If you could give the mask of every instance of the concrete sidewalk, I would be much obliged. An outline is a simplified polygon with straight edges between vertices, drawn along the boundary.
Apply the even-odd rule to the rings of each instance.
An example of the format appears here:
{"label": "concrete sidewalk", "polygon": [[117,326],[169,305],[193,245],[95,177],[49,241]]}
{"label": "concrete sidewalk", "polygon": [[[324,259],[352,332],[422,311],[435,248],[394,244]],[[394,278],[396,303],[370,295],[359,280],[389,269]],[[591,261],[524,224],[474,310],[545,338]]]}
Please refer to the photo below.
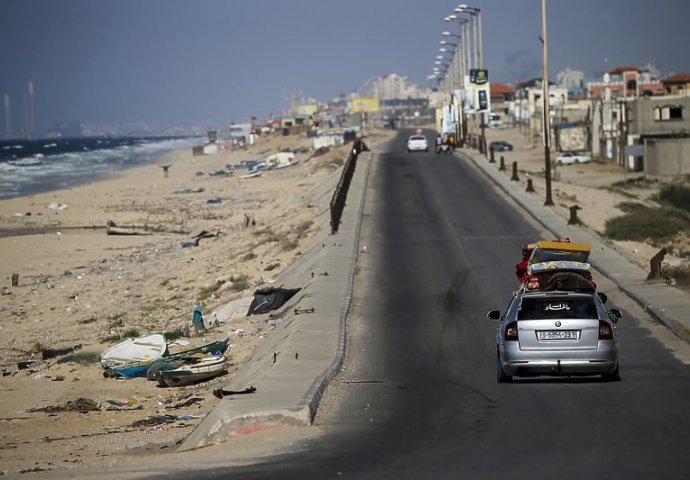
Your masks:
{"label": "concrete sidewalk", "polygon": [[560,215],[551,207],[544,206],[544,198],[538,194],[526,192],[525,184],[519,181],[511,181],[509,171],[500,172],[498,163],[490,163],[486,157],[468,149],[462,149],[455,152],[470,158],[476,166],[504,192],[539,222],[547,230],[553,234],[554,238],[573,238],[582,243],[589,243],[592,249],[590,260],[593,266],[612,281],[625,293],[658,321],[665,325],[677,336],[685,341],[690,343],[690,295],[662,281],[646,281],[648,272],[628,260],[600,237],[585,227],[578,225],[568,225],[567,219]]}
{"label": "concrete sidewalk", "polygon": [[[339,371],[344,359],[345,339],[345,322],[351,303],[355,267],[359,249],[360,224],[367,178],[372,155],[370,151],[360,153],[347,198],[347,203],[338,233],[324,235],[292,265],[277,278],[276,284],[303,288],[274,317],[279,319],[273,331],[225,388],[238,391],[251,386],[256,387],[256,393],[224,397],[181,445],[180,450],[199,448],[225,439],[233,435],[269,428],[277,424],[310,425],[323,392],[330,381]],[[330,232],[330,218],[329,203],[339,178],[339,171],[314,192],[321,213],[317,219],[322,232]]]}

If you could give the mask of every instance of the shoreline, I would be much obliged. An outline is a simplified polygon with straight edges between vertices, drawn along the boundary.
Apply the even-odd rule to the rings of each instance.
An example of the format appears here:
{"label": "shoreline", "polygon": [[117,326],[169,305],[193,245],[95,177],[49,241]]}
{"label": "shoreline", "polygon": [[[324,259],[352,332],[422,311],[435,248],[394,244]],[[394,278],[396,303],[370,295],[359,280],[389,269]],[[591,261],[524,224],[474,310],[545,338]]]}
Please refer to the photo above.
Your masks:
{"label": "shoreline", "polygon": [[[131,164],[124,164],[117,162],[113,162],[112,165],[116,169],[88,174],[72,178],[70,177],[66,178],[63,184],[54,184],[50,187],[46,188],[44,183],[39,183],[27,192],[19,194],[11,194],[7,196],[0,195],[0,201],[9,200],[37,195],[48,194],[52,192],[71,189],[97,182],[107,181],[121,172],[146,166],[160,162],[164,158],[171,154],[191,150],[192,146],[185,146],[185,147],[172,149],[153,153],[149,155],[140,154],[142,157]],[[197,137],[181,137],[179,138],[167,138],[167,140],[175,139],[180,141],[195,138]],[[68,155],[72,152],[67,152],[57,155]],[[140,137],[144,139],[152,138],[154,137]],[[91,152],[99,152],[99,150],[91,150]]]}

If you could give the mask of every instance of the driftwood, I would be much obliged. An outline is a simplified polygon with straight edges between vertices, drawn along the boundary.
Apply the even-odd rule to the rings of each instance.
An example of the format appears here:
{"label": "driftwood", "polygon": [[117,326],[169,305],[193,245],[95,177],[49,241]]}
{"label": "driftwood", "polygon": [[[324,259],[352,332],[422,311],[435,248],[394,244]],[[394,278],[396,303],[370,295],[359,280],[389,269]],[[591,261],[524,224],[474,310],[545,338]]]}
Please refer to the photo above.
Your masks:
{"label": "driftwood", "polygon": [[143,224],[145,225],[135,225],[117,226],[112,220],[108,220],[106,228],[106,233],[109,235],[150,235],[154,233],[190,234],[188,230],[181,228],[168,228],[159,226]]}

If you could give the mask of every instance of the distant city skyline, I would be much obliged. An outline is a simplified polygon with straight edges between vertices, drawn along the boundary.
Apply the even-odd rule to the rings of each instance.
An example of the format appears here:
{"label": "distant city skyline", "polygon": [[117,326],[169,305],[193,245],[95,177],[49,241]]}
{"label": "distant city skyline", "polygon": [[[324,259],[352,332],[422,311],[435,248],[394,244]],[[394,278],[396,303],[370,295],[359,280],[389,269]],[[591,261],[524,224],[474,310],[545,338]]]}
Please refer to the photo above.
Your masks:
{"label": "distant city skyline", "polygon": [[[394,0],[352,0],[346,4],[318,0],[264,1],[259,10],[251,0],[186,2],[181,0],[118,1],[62,0],[2,0],[3,14],[0,18],[0,62],[0,89],[13,131],[26,130],[45,131],[58,124],[93,124],[220,125],[276,115],[289,106],[291,98],[304,96],[326,101],[341,93],[356,90],[370,79],[395,73],[424,88],[437,54],[442,31],[458,27],[442,21],[458,3],[449,1],[420,2],[402,7]],[[653,64],[665,74],[690,72],[690,65],[683,45],[690,45],[690,35],[685,24],[690,15],[690,3],[685,0],[661,0],[653,5],[641,0],[585,0],[570,2],[547,0],[550,76],[567,68],[583,71],[585,78],[597,77],[616,66]],[[485,63],[493,82],[512,83],[541,76],[540,29],[540,0],[471,2],[482,11]],[[35,94],[28,98],[29,81]]]}

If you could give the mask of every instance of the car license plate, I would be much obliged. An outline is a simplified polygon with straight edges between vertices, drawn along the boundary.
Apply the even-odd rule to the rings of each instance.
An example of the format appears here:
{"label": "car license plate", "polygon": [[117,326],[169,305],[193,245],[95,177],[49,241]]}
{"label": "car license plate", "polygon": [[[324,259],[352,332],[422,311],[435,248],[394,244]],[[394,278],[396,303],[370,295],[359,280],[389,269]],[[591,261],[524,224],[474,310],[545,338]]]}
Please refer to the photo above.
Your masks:
{"label": "car license plate", "polygon": [[554,331],[539,331],[538,336],[539,340],[545,341],[556,340],[578,340],[578,332],[571,330],[556,330]]}

